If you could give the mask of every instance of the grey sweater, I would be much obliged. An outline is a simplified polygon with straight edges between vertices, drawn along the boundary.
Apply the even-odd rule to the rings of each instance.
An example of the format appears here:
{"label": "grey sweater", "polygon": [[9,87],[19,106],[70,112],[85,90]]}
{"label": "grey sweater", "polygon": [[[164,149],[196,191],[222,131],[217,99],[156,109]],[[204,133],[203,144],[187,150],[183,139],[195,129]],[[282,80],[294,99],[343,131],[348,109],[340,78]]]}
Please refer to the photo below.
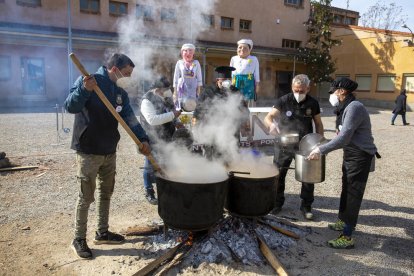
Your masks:
{"label": "grey sweater", "polygon": [[369,114],[363,104],[358,101],[353,101],[345,108],[342,120],[342,127],[339,134],[329,142],[319,147],[322,154],[326,154],[337,149],[339,149],[351,144],[364,151],[372,155],[376,153],[377,149],[374,143],[374,139],[372,135],[371,128],[371,124]]}

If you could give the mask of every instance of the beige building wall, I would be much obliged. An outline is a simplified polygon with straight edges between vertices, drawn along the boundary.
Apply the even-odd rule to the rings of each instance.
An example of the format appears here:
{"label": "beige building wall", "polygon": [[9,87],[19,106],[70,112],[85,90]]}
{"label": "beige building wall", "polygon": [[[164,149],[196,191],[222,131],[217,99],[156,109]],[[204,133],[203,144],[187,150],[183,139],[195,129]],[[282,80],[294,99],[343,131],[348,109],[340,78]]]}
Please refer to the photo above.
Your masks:
{"label": "beige building wall", "polygon": [[[338,76],[347,75],[354,80],[358,80],[358,77],[371,77],[371,81],[368,89],[358,89],[356,92],[358,98],[373,102],[387,104],[391,107],[396,97],[405,86],[407,76],[414,76],[414,46],[411,42],[412,37],[410,33],[381,30],[354,26],[340,27],[335,28],[334,34],[337,38],[342,40],[342,46],[333,48],[332,55],[336,59],[337,70],[334,75]],[[392,75],[395,78],[393,90],[381,91],[379,82],[379,78]],[[407,102],[414,105],[414,89],[409,87],[407,95],[408,97]]]}
{"label": "beige building wall", "polygon": [[[290,87],[286,83],[294,74],[305,72],[305,67],[294,59],[296,49],[283,47],[283,39],[298,41],[302,47],[307,39],[306,27],[302,23],[308,20],[310,10],[309,1],[297,1],[304,4],[300,6],[286,5],[284,1],[264,0],[257,2],[245,0],[206,0],[202,1],[166,0],[115,1],[128,4],[128,16],[115,16],[109,14],[109,1],[100,1],[99,12],[92,13],[80,11],[80,0],[70,0],[71,38],[68,34],[68,0],[40,0],[41,6],[29,6],[19,5],[13,0],[0,1],[0,57],[10,62],[10,78],[0,79],[0,95],[1,105],[8,104],[12,105],[26,103],[62,101],[68,93],[69,76],[68,63],[68,42],[71,41],[72,51],[76,53],[80,59],[92,68],[103,61],[107,55],[120,47],[119,37],[132,37],[125,45],[133,52],[139,52],[142,56],[135,59],[138,74],[143,78],[143,73],[149,73],[144,77],[149,82],[137,84],[137,91],[131,94],[137,97],[146,89],[151,78],[162,73],[172,78],[175,63],[179,58],[179,49],[183,43],[192,42],[197,46],[196,57],[203,66],[206,85],[213,84],[215,79],[214,67],[222,65],[228,65],[232,56],[236,55],[236,42],[242,38],[250,38],[255,42],[252,54],[258,57],[260,63],[261,91],[259,98],[266,106],[279,96],[290,91]],[[24,92],[24,69],[23,62],[24,58],[33,58],[43,63],[43,78],[32,82],[44,82],[42,94]],[[149,20],[136,18],[137,4],[151,6],[152,14]],[[161,9],[174,10],[175,20],[161,21]],[[233,28],[221,28],[221,17],[233,18]],[[199,12],[213,17],[213,26],[207,26]],[[239,29],[240,20],[251,21],[249,30]],[[72,67],[73,80],[79,75],[78,69]],[[12,89],[13,93],[5,93]]]}

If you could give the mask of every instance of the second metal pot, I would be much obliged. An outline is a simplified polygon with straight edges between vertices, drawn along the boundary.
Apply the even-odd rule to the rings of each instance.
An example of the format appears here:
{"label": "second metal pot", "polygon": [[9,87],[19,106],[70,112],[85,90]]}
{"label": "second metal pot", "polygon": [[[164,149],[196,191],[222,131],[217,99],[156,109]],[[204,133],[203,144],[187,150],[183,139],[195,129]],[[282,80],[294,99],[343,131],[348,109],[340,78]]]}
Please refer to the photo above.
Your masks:
{"label": "second metal pot", "polygon": [[292,134],[283,134],[278,137],[279,143],[281,143],[283,145],[293,145],[299,143],[299,134],[295,133],[290,133]]}
{"label": "second metal pot", "polygon": [[307,160],[307,155],[299,153],[295,153],[295,178],[297,181],[309,183],[319,183],[325,181],[325,165],[326,155],[321,155],[320,159],[316,160]]}

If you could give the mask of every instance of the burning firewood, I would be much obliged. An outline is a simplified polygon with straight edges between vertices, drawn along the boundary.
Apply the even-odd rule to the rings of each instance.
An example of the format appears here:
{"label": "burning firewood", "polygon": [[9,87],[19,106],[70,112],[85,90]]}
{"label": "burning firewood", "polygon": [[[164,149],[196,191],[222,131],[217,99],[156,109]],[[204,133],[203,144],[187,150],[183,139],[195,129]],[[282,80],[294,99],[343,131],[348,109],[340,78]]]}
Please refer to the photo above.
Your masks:
{"label": "burning firewood", "polygon": [[163,268],[161,270],[159,273],[156,274],[159,276],[165,276],[169,270],[170,270],[180,264],[191,248],[192,246],[192,244],[189,245],[187,244],[183,246],[179,253],[177,253],[175,257]]}
{"label": "burning firewood", "polygon": [[262,220],[258,219],[258,223],[259,222],[263,224],[268,226],[274,230],[279,232],[283,234],[293,238],[296,239],[300,239],[300,237],[296,234],[288,230],[284,229],[280,227],[275,226]]}
{"label": "burning firewood", "polygon": [[257,231],[255,231],[256,236],[259,244],[259,247],[266,259],[277,273],[279,276],[283,276],[288,275],[287,272],[280,262],[274,254],[266,243],[265,241]]}
{"label": "burning firewood", "polygon": [[186,244],[187,240],[187,239],[170,249],[164,254],[150,263],[134,274],[132,275],[135,276],[142,276],[150,274],[152,272],[160,266],[168,262],[174,258],[178,252],[178,251],[182,246]]}
{"label": "burning firewood", "polygon": [[138,226],[128,227],[123,233],[124,235],[129,236],[144,236],[157,234],[162,231],[163,227],[163,225],[155,225],[153,226]]}

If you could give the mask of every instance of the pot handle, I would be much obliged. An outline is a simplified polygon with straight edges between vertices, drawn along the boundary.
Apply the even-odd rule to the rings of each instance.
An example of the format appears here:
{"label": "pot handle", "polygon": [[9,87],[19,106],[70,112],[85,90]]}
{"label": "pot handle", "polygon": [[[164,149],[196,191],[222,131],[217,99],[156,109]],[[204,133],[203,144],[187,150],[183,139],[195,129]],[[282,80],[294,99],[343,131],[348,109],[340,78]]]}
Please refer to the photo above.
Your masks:
{"label": "pot handle", "polygon": [[235,173],[236,174],[246,174],[250,175],[250,172],[233,171],[229,171],[228,174],[229,177],[233,177]]}

